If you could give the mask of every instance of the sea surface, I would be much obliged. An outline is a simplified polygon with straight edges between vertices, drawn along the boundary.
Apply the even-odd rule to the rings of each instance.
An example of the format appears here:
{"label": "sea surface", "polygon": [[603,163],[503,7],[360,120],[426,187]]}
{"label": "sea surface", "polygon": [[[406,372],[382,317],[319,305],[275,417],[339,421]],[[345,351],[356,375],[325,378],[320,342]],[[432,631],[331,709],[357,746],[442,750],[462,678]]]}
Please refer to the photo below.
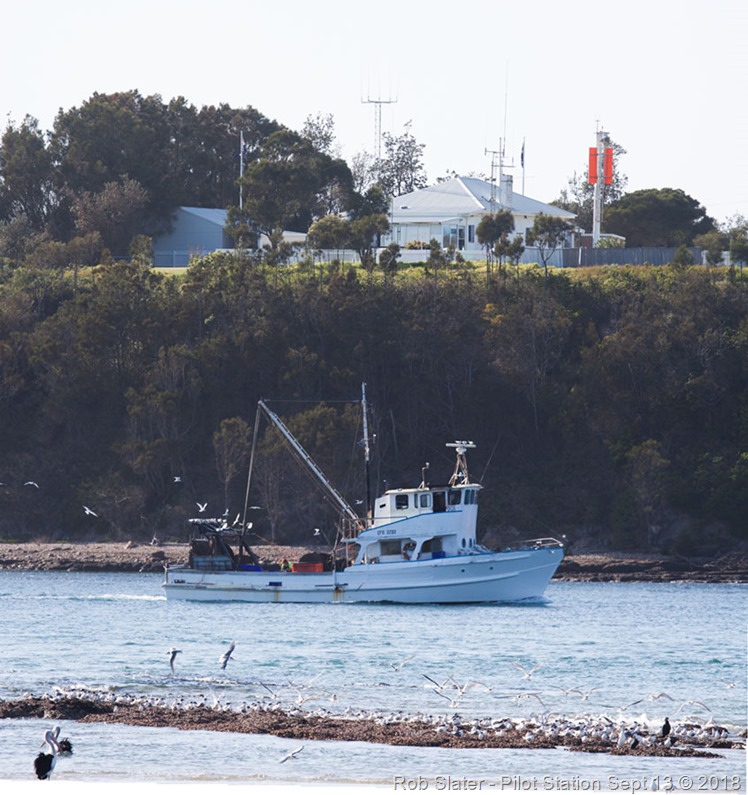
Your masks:
{"label": "sea surface", "polygon": [[[746,627],[748,587],[737,584],[551,583],[544,602],[519,606],[270,605],[166,602],[159,575],[0,571],[0,699],[83,690],[98,691],[103,697],[134,696],[171,703],[202,702],[232,710],[259,701],[293,707],[353,713],[460,715],[465,722],[477,717],[606,716],[615,722],[637,720],[657,731],[667,715],[672,723],[713,723],[739,730],[746,728]],[[305,791],[320,785],[396,791],[647,791],[672,785],[676,791],[745,792],[745,752],[732,750],[712,759],[625,757],[558,750],[439,749],[325,741],[299,741],[267,736],[61,721],[61,734],[74,742],[74,756],[58,760],[55,779],[80,785],[185,784],[282,785]],[[34,781],[33,760],[51,720],[0,720],[0,784]],[[218,661],[233,639],[237,645],[224,671]],[[180,648],[172,673],[167,650]],[[279,760],[300,745],[305,746],[295,759]],[[461,697],[451,683],[472,684]],[[432,684],[449,681],[440,695]]]}

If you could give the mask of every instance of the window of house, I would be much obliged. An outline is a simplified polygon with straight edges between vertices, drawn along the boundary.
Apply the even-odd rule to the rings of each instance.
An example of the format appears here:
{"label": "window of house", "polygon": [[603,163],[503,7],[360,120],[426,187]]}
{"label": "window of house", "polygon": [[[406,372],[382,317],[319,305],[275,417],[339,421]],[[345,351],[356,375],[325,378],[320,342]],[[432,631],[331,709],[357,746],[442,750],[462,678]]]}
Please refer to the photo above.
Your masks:
{"label": "window of house", "polygon": [[444,248],[454,247],[455,249],[460,250],[464,249],[465,245],[465,227],[463,226],[451,225],[453,226],[444,226],[443,231],[443,244]]}
{"label": "window of house", "polygon": [[475,241],[475,225],[468,225],[468,242],[470,243],[474,243]]}

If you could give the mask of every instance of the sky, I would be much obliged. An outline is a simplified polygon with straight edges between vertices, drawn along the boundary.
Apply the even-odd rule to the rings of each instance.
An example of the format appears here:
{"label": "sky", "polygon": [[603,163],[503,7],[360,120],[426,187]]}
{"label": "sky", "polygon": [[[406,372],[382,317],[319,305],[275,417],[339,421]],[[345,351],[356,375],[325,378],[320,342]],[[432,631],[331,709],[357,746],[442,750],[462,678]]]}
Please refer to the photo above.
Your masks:
{"label": "sky", "polygon": [[[587,154],[601,128],[626,150],[617,167],[628,179],[627,191],[649,188],[681,188],[721,223],[738,213],[748,215],[748,0],[633,0],[606,4],[598,0],[463,0],[457,3],[440,0],[347,0],[264,0],[134,0],[108,4],[97,0],[38,0],[34,3],[17,2],[3,12],[5,33],[0,51],[0,122],[19,124],[27,114],[37,119],[42,129],[51,130],[56,112],[80,106],[94,94],[133,90],[168,100],[181,96],[196,107],[225,103],[237,108],[249,106],[297,131],[309,116],[332,113],[340,154],[349,162],[360,151],[377,152],[376,108],[381,109],[381,131],[399,137],[407,128],[424,148],[424,164],[430,185],[448,172],[490,175],[498,152],[503,147],[505,172],[513,175],[515,190],[546,203],[558,197],[574,174],[586,174]],[[519,165],[524,141],[525,169]]]}

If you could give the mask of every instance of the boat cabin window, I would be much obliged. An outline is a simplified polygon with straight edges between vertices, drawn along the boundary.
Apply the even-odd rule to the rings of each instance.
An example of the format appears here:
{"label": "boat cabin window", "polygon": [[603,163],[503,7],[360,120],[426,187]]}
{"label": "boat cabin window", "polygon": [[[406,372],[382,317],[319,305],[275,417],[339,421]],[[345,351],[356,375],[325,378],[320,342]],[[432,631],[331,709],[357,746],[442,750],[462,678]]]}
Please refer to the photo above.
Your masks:
{"label": "boat cabin window", "polygon": [[395,555],[398,556],[401,554],[401,544],[400,540],[382,540],[380,543],[381,556]]}
{"label": "boat cabin window", "polygon": [[454,489],[449,490],[449,506],[459,505],[461,502],[461,491]]}
{"label": "boat cabin window", "polygon": [[431,496],[429,493],[420,494],[420,508],[427,508],[431,506]]}
{"label": "boat cabin window", "polygon": [[398,494],[395,498],[395,506],[397,510],[407,510],[409,506],[409,500],[407,494]]}
{"label": "boat cabin window", "polygon": [[433,512],[444,512],[446,509],[446,496],[444,492],[438,491],[433,493]]}

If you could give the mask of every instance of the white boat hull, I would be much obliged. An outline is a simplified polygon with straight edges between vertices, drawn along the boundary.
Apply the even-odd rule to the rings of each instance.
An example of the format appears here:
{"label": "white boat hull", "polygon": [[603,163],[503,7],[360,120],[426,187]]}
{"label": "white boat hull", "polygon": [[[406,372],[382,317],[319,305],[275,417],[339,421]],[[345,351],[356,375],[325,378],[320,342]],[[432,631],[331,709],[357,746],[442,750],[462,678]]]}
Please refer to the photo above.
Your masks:
{"label": "white boat hull", "polygon": [[503,552],[463,555],[435,560],[357,564],[337,572],[310,573],[269,571],[205,571],[174,566],[166,572],[164,587],[167,598],[172,600],[298,603],[346,603],[379,602],[418,604],[436,603],[442,604],[506,602],[540,599],[563,557],[563,549],[559,546]]}

